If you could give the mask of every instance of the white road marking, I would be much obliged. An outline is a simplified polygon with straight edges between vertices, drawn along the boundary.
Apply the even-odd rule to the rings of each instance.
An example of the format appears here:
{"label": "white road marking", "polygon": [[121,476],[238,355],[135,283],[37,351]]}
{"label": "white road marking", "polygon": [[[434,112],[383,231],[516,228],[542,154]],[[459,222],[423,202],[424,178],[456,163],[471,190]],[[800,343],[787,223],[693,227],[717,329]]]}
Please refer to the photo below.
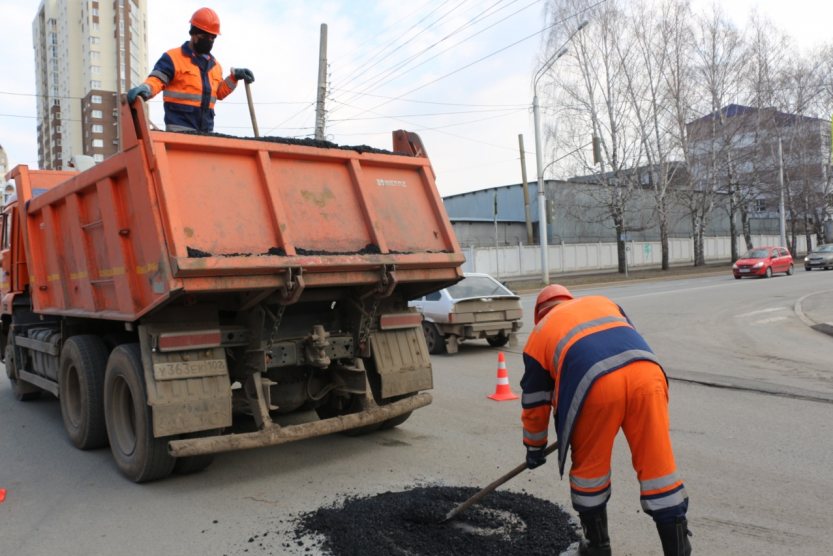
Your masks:
{"label": "white road marking", "polygon": [[780,317],[775,317],[753,322],[752,324],[754,325],[761,324],[766,324],[783,320],[786,320],[787,318],[786,316],[782,316]]}
{"label": "white road marking", "polygon": [[787,307],[776,307],[778,308],[773,308],[755,311],[734,316],[736,318],[741,318],[759,314],[782,310],[787,309]]}

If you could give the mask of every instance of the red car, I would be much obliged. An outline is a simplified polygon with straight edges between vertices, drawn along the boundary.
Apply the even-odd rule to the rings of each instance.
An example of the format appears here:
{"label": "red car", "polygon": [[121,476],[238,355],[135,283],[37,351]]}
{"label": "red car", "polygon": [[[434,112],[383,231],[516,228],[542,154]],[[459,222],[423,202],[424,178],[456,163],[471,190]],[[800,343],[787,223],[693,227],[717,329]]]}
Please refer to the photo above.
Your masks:
{"label": "red car", "polygon": [[793,258],[787,249],[782,247],[762,247],[749,250],[734,263],[732,268],[735,279],[740,279],[745,276],[755,276],[768,278],[774,273],[779,272],[783,272],[788,275],[792,275],[794,271]]}

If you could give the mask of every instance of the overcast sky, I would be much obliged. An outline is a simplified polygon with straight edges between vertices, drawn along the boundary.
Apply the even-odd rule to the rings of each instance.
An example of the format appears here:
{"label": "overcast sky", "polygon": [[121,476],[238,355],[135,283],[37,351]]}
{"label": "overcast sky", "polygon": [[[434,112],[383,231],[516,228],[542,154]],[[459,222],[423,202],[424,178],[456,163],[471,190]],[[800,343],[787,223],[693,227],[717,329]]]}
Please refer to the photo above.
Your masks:
{"label": "overcast sky", "polygon": [[[226,72],[232,66],[251,68],[257,78],[252,88],[261,135],[302,136],[313,133],[320,23],[329,24],[330,91],[327,138],[340,144],[366,144],[380,148],[391,148],[391,130],[404,129],[419,132],[435,168],[440,192],[444,195],[521,182],[518,134],[524,134],[529,181],[535,181],[535,149],[531,110],[531,76],[537,69],[537,55],[542,46],[543,0],[416,0],[412,2],[369,0],[214,0],[206,4],[182,0],[150,0],[148,12],[150,67],[164,51],[187,41],[190,15],[205,4],[213,8],[221,17],[222,31],[213,51]],[[31,25],[39,3],[33,0],[0,0],[0,76],[0,144],[6,149],[11,164],[37,165],[35,85]],[[740,26],[754,5],[787,31],[802,48],[830,40],[831,5],[817,0],[731,0],[720,3]],[[217,106],[216,131],[232,135],[253,135],[243,86]],[[162,125],[161,101],[156,100],[151,119]],[[708,6],[710,0],[691,0],[696,9]],[[396,70],[400,63],[424,51],[415,61]]]}

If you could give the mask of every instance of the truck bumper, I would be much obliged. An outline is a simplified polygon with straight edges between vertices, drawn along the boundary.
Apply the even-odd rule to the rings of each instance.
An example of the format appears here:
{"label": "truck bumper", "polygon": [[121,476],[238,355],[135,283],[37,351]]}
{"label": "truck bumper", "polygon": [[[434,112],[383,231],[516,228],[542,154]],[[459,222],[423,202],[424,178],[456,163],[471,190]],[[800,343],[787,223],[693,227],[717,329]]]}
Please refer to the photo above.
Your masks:
{"label": "truck bumper", "polygon": [[282,427],[274,424],[266,427],[258,432],[201,438],[173,440],[168,443],[168,451],[171,456],[182,457],[249,449],[281,444],[343,431],[381,422],[428,405],[432,402],[432,396],[427,393],[423,393],[383,406],[376,406],[358,413],[307,423]]}

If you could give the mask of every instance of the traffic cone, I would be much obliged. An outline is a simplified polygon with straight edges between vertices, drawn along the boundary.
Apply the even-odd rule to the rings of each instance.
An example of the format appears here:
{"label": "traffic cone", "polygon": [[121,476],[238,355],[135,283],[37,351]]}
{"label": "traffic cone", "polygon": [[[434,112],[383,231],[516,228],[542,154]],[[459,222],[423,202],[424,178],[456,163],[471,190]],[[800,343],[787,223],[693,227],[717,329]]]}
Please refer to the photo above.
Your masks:
{"label": "traffic cone", "polygon": [[505,362],[504,354],[499,351],[498,362],[497,384],[495,393],[487,397],[496,401],[505,401],[518,399],[519,397],[511,392],[508,380],[508,375]]}

